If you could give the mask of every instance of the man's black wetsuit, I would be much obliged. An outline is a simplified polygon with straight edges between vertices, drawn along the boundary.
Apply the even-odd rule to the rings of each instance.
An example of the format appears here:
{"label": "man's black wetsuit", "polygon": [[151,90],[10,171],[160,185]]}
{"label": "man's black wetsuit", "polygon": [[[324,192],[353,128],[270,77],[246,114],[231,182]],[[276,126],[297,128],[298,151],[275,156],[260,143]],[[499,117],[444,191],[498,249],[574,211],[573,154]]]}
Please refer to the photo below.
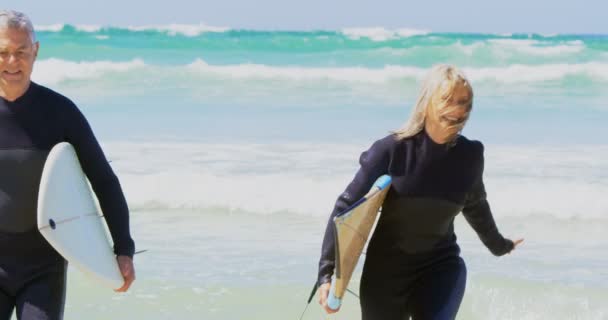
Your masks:
{"label": "man's black wetsuit", "polygon": [[459,136],[455,142],[450,144],[436,144],[423,129],[418,135],[398,141],[393,134],[377,141],[360,158],[361,166],[355,177],[338,199],[329,221],[324,238],[319,266],[319,284],[330,282],[335,264],[335,231],[332,221],[334,216],[343,211],[367,193],[377,178],[384,174],[392,176],[391,188],[384,203],[378,224],[368,246],[361,283],[360,291],[363,320],[401,320],[411,316],[415,319],[454,319],[463,296],[466,280],[466,267],[459,255],[460,249],[456,242],[453,223],[455,216],[462,211],[466,219],[493,254],[502,255],[513,249],[513,243],[499,233],[489,207],[482,179],[484,161],[482,143]]}
{"label": "man's black wetsuit", "polygon": [[36,212],[39,184],[45,160],[52,146],[64,141],[73,144],[83,169],[97,196],[110,230],[115,245],[114,250],[117,255],[133,256],[134,243],[130,235],[128,208],[118,180],[108,163],[87,121],[74,104],[67,98],[49,89],[32,82],[24,95],[12,102],[0,98],[0,320],[7,320],[16,306],[18,319],[62,319],[64,303],[66,262],[44,239],[36,228]]}

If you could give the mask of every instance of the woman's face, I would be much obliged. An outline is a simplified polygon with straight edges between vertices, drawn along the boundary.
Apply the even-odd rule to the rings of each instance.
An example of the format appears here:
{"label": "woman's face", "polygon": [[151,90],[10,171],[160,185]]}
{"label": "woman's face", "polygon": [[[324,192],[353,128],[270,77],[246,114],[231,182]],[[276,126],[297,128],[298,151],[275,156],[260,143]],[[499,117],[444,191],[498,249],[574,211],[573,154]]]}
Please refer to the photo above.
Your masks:
{"label": "woman's face", "polygon": [[440,97],[436,99],[427,111],[428,113],[425,128],[430,136],[435,142],[443,144],[453,140],[463,128],[470,114],[470,108],[471,92],[464,86],[458,86],[454,91],[449,98],[444,98]]}

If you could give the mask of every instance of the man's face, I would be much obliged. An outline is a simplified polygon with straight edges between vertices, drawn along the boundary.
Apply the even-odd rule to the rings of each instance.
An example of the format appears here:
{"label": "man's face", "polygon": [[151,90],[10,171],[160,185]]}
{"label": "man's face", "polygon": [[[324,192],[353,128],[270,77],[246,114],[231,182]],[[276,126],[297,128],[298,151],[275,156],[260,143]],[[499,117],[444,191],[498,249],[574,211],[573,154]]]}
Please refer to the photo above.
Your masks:
{"label": "man's face", "polygon": [[39,44],[33,42],[28,32],[25,30],[10,28],[0,29],[0,92],[5,95],[9,95],[17,93],[23,94],[29,85],[34,63],[37,56]]}

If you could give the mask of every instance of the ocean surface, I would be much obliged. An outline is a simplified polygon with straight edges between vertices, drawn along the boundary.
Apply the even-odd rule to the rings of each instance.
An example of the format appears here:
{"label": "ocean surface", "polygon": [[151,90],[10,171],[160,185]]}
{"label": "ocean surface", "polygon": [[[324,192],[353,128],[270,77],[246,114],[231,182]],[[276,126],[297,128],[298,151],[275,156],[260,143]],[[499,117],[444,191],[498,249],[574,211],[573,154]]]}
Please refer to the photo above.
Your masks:
{"label": "ocean surface", "polygon": [[[468,269],[467,291],[457,319],[608,319],[608,236],[608,124],[608,35],[477,34],[439,33],[421,30],[372,28],[319,31],[280,31],[238,30],[197,25],[140,26],[136,27],[52,25],[36,26],[40,49],[32,79],[73,99],[87,116],[123,186],[132,214],[132,232],[138,248],[150,250],[135,258],[138,279],[128,294],[117,294],[92,282],[74,269],[70,269],[66,319],[282,319],[299,319],[315,279],[323,231],[335,200],[354,176],[361,152],[407,120],[424,75],[433,64],[450,63],[461,67],[471,80],[475,93],[473,115],[462,134],[485,143],[485,181],[492,210],[502,234],[510,238],[525,238],[525,242],[511,254],[497,259],[485,248],[463,218],[456,218],[456,231]],[[303,319],[359,319],[358,298],[348,295],[341,313],[325,317],[314,299]],[[358,291],[356,278],[350,289]]]}

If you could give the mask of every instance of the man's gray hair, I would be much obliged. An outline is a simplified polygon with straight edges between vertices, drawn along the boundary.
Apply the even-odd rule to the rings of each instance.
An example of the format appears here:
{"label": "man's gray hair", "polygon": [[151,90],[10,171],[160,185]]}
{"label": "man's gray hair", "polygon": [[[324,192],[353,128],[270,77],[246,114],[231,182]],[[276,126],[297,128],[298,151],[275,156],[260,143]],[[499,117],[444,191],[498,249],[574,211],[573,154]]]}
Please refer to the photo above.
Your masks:
{"label": "man's gray hair", "polygon": [[23,30],[28,32],[33,43],[36,42],[36,38],[34,29],[33,25],[28,17],[23,13],[17,11],[9,10],[0,10],[0,29],[6,29],[10,28]]}

